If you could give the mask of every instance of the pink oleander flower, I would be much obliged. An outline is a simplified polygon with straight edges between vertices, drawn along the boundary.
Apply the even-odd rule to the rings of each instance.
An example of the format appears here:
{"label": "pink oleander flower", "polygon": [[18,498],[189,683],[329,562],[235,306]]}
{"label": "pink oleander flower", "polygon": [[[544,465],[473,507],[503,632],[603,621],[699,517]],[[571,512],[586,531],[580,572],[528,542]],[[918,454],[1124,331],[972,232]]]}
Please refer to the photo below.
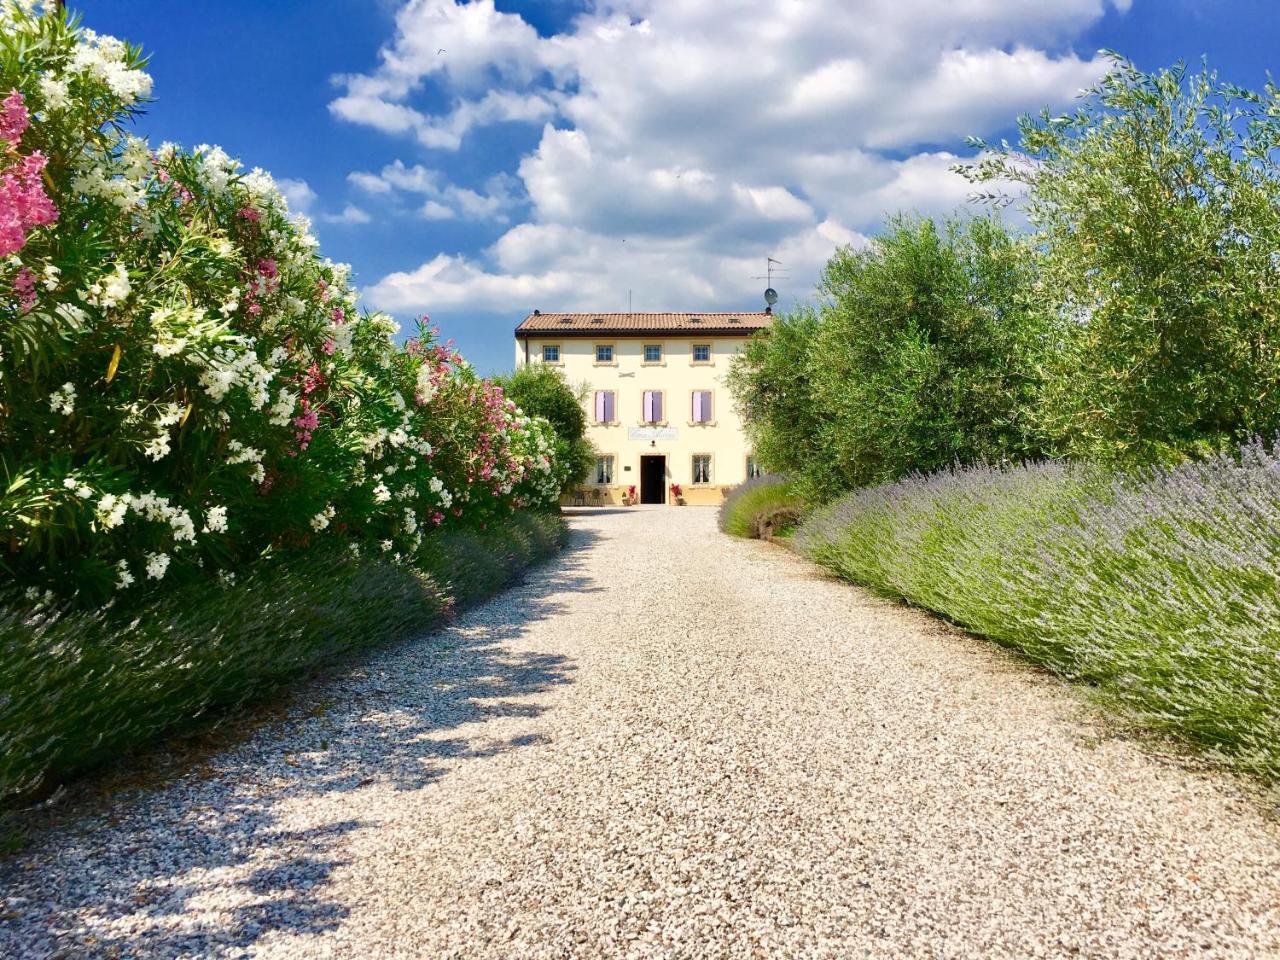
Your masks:
{"label": "pink oleander flower", "polygon": [[264,259],[258,263],[258,271],[263,277],[270,278],[276,278],[279,274],[277,262],[273,259]]}
{"label": "pink oleander flower", "polygon": [[261,304],[254,302],[247,309],[248,313],[253,316],[257,316],[261,314],[262,310]]}
{"label": "pink oleander flower", "polygon": [[0,175],[0,257],[19,251],[26,243],[29,232],[38,226],[50,223],[57,219],[58,210],[45,192],[41,174],[48,160],[41,153],[37,152],[23,158]]}
{"label": "pink oleander flower", "polygon": [[324,342],[321,349],[322,349],[326,356],[332,356],[336,349],[336,343],[331,337]]}
{"label": "pink oleander flower", "polygon": [[318,413],[311,405],[310,401],[306,399],[300,399],[299,404],[303,410],[302,414],[292,420],[293,425],[301,430],[308,433],[318,427]]}
{"label": "pink oleander flower", "polygon": [[0,139],[7,141],[10,151],[16,150],[20,142],[22,135],[30,123],[29,112],[25,106],[23,95],[14,89],[0,104]]}
{"label": "pink oleander flower", "polygon": [[18,297],[20,311],[25,314],[33,308],[36,302],[35,286],[36,282],[35,274],[24,265],[19,270],[13,282],[13,288]]}
{"label": "pink oleander flower", "polygon": [[443,513],[436,511],[431,516],[431,522],[435,525],[440,525],[445,518]]}
{"label": "pink oleander flower", "polygon": [[238,211],[237,215],[244,220],[254,223],[258,222],[260,218],[260,212],[253,208],[247,206]]}
{"label": "pink oleander flower", "polygon": [[335,324],[340,325],[344,324],[346,320],[345,312],[341,306],[336,306],[332,312],[332,319]]}

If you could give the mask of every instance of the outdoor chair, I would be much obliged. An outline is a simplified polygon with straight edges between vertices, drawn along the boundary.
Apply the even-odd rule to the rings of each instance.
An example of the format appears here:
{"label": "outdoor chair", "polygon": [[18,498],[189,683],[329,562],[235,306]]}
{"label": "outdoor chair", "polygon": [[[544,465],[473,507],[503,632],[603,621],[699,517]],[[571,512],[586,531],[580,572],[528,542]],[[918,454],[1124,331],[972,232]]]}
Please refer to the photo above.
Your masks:
{"label": "outdoor chair", "polygon": [[586,498],[585,491],[580,488],[576,488],[573,494],[573,506],[584,506],[586,502]]}

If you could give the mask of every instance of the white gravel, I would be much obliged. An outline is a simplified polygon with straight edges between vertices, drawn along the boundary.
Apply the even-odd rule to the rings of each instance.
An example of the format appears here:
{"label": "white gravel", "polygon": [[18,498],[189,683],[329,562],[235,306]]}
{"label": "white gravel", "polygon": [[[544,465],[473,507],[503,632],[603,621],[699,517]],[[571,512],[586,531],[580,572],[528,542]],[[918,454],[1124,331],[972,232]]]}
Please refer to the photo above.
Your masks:
{"label": "white gravel", "polygon": [[580,514],[569,554],[450,628],[380,655],[325,690],[330,701],[260,733],[170,787],[117,794],[105,808],[39,837],[31,850],[0,868],[0,955],[352,957],[1211,957],[1280,956],[1280,829],[1260,804],[1226,778],[1192,772],[1110,732],[1074,693],[978,641],[820,575],[779,548],[720,536],[711,509],[643,508]]}

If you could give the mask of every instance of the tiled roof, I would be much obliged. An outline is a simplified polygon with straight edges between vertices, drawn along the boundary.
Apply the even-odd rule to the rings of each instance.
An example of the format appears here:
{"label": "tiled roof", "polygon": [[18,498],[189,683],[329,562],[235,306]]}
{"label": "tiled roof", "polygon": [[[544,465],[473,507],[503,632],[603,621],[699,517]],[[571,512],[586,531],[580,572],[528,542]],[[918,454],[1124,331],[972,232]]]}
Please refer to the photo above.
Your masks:
{"label": "tiled roof", "polygon": [[741,332],[747,334],[768,326],[773,318],[771,314],[764,312],[730,313],[548,313],[534,311],[519,324],[515,332],[517,337],[548,334],[567,336],[586,336],[596,334],[635,334],[676,332],[729,333]]}

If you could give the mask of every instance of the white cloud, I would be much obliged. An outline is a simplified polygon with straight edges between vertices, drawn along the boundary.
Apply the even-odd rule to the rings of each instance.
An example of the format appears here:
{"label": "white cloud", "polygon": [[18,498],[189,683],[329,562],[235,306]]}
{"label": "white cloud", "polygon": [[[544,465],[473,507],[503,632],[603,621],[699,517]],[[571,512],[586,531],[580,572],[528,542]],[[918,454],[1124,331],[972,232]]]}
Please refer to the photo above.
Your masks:
{"label": "white cloud", "polygon": [[511,172],[475,189],[455,185],[430,165],[398,163],[349,177],[368,197],[412,197],[419,217],[500,222],[523,216],[486,251],[434,257],[421,267],[386,277],[369,291],[373,303],[402,310],[443,306],[520,311],[531,305],[599,307],[625,303],[625,290],[643,288],[655,307],[702,309],[754,299],[763,256],[793,257],[791,290],[803,295],[836,244],[857,243],[888,214],[910,209],[937,215],[963,206],[972,187],[950,170],[963,152],[963,136],[996,132],[1027,110],[1064,107],[1107,68],[1102,57],[1077,55],[1070,45],[1110,7],[1125,12],[1130,0],[865,0],[852,9],[847,0],[733,0],[732,5],[671,0],[598,0],[555,36],[541,36],[518,15],[498,11],[491,0],[408,0],[397,15],[395,33],[370,71],[338,78],[343,91],[330,106],[336,116],[379,129],[430,150],[466,151],[473,132],[496,123],[540,124],[542,136]]}
{"label": "white cloud", "polygon": [[503,175],[492,177],[484,184],[484,193],[449,183],[440,171],[417,164],[409,166],[398,160],[383,167],[378,174],[359,170],[348,175],[348,181],[360,190],[373,195],[389,195],[397,192],[421,195],[428,199],[419,208],[420,215],[429,220],[440,220],[458,218],[474,221],[509,222],[508,212],[519,203],[513,178]]}
{"label": "white cloud", "polygon": [[328,223],[341,224],[362,224],[369,223],[372,218],[366,211],[352,204],[347,204],[339,214],[322,214],[320,219]]}
{"label": "white cloud", "polygon": [[279,178],[275,181],[277,187],[286,200],[291,211],[299,213],[308,214],[317,198],[316,194],[306,181],[301,179]]}

